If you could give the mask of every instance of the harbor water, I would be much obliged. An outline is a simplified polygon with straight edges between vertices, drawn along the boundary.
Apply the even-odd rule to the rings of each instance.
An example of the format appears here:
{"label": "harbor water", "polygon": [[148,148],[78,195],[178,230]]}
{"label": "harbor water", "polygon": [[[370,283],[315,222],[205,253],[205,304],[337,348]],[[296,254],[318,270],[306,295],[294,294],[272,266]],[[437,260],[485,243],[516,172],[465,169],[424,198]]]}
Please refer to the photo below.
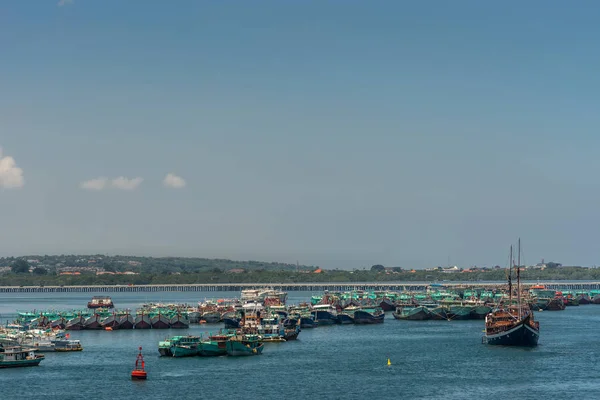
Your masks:
{"label": "harbor water", "polygon": [[[547,399],[597,398],[600,391],[600,368],[596,359],[600,349],[600,338],[595,331],[600,322],[600,306],[591,304],[556,312],[548,311],[535,313],[541,327],[539,346],[532,349],[482,345],[483,321],[396,321],[389,312],[383,325],[335,325],[302,330],[298,340],[285,343],[267,343],[262,355],[254,357],[179,358],[158,357],[158,341],[177,334],[199,335],[204,332],[216,332],[224,325],[193,325],[185,330],[70,331],[71,339],[80,339],[85,351],[72,353],[48,353],[39,367],[0,370],[0,399],[21,399],[34,397],[49,397],[62,400],[86,398],[101,399],[131,398],[172,399],[280,399],[284,398],[363,399],[468,399],[472,398]],[[13,319],[17,310],[83,309],[94,293],[2,293],[0,297],[0,317],[3,323]],[[134,309],[147,302],[180,303],[194,304],[203,300],[205,293],[191,292],[162,292],[158,293],[120,293],[111,295],[116,307]],[[133,382],[130,378],[139,346],[143,348],[149,380]],[[311,292],[289,292],[288,305],[310,300]],[[235,292],[210,292],[210,298],[231,298],[240,294]]]}

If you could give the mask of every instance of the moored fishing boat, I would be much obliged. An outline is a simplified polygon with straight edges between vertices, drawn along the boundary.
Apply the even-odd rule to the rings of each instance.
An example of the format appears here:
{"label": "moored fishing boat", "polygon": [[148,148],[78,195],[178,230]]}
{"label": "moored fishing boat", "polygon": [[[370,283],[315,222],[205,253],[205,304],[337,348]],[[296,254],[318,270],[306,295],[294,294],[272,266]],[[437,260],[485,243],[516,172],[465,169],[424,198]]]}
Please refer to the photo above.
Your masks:
{"label": "moored fishing boat", "polygon": [[470,312],[470,319],[485,319],[486,315],[490,312],[492,311],[492,307],[481,302],[475,302],[477,303],[473,304]]}
{"label": "moored fishing boat", "polygon": [[216,335],[211,335],[208,340],[202,340],[199,355],[204,356],[221,356],[227,354],[227,343],[231,335],[221,334]]}
{"label": "moored fishing boat", "polygon": [[466,320],[471,319],[471,312],[474,307],[470,305],[458,304],[450,304],[447,314],[447,318],[451,320]]}
{"label": "moored fishing boat", "polygon": [[170,322],[168,317],[163,314],[159,311],[158,313],[152,316],[151,315],[150,321],[151,320],[152,329],[168,329],[170,326]]}
{"label": "moored fishing boat", "polygon": [[91,309],[102,308],[114,308],[114,305],[110,296],[93,296],[92,301],[88,302],[87,307]]}
{"label": "moored fishing boat", "polygon": [[134,329],[149,329],[152,327],[152,323],[149,315],[142,311],[138,311],[135,318],[134,323]]}
{"label": "moored fishing boat", "polygon": [[249,334],[243,334],[241,335],[236,335],[229,338],[226,343],[226,350],[228,355],[233,356],[245,356],[258,355],[262,354],[263,349],[264,345],[260,340],[259,335]]}
{"label": "moored fishing boat", "polygon": [[221,313],[217,310],[208,310],[202,314],[201,319],[205,321],[207,323],[219,323],[221,319]]}
{"label": "moored fishing boat", "polygon": [[109,328],[113,330],[118,329],[120,325],[119,322],[120,317],[118,316],[116,312],[113,312],[113,313],[105,318],[101,321],[101,327],[107,329],[105,328]]}
{"label": "moored fishing boat", "polygon": [[161,356],[172,356],[171,348],[172,344],[171,340],[176,338],[177,337],[173,338],[170,338],[163,341],[159,341],[158,347],[158,351]]}
{"label": "moored fishing boat", "polygon": [[170,319],[169,323],[171,328],[176,329],[184,329],[189,328],[189,321],[186,316],[179,312],[178,312]]}
{"label": "moored fishing boat", "polygon": [[381,308],[364,308],[354,311],[354,319],[354,324],[376,324],[384,322],[385,314]]}
{"label": "moored fishing boat", "polygon": [[174,339],[175,340],[171,339],[171,353],[173,357],[187,357],[200,355],[201,351],[201,336],[179,336]]}
{"label": "moored fishing boat", "polygon": [[100,314],[94,312],[94,314],[87,318],[84,323],[84,329],[89,330],[93,330],[102,329],[102,325],[101,322],[102,318]]}
{"label": "moored fishing boat", "polygon": [[80,330],[84,329],[86,318],[80,314],[77,315],[77,316],[67,322],[65,329],[70,330]]}
{"label": "moored fishing boat", "polygon": [[59,317],[52,321],[51,320],[50,327],[53,329],[65,329],[68,321],[64,317],[60,316]]}
{"label": "moored fishing boat", "polygon": [[584,305],[586,305],[592,303],[592,300],[589,293],[584,291],[578,291],[575,293],[575,297],[579,304]]}
{"label": "moored fishing boat", "polygon": [[428,320],[432,318],[432,312],[428,307],[424,306],[399,306],[393,314],[393,317],[398,320]]}
{"label": "moored fishing boat", "polygon": [[591,290],[590,293],[591,300],[593,304],[600,304],[600,290]]}
{"label": "moored fishing boat", "polygon": [[348,307],[346,308],[342,311],[337,314],[337,323],[342,324],[354,324],[354,311],[358,309],[357,307]]}
{"label": "moored fishing boat", "polygon": [[119,326],[118,324],[119,329],[133,329],[135,325],[135,320],[133,316],[131,314],[129,310],[126,310],[126,311],[119,315]]}
{"label": "moored fishing boat", "polygon": [[224,325],[226,329],[236,329],[240,327],[240,318],[238,317],[232,317],[230,318],[224,318],[223,321]]}
{"label": "moored fishing boat", "polygon": [[332,305],[328,304],[319,304],[312,307],[312,313],[314,320],[319,326],[324,325],[331,325],[337,323],[337,311]]}
{"label": "moored fishing boat", "polygon": [[[527,304],[523,302],[521,296],[520,273],[520,267],[516,267],[517,273],[517,302],[513,305],[512,288],[512,267],[514,263],[513,257],[512,246],[511,246],[508,278],[509,292],[509,299],[506,305],[499,304],[495,309],[486,316],[485,321],[485,334],[482,342],[493,345],[520,346],[536,346],[539,338],[539,322],[535,321],[533,312]],[[517,265],[520,265],[520,238],[519,241],[519,261]]]}

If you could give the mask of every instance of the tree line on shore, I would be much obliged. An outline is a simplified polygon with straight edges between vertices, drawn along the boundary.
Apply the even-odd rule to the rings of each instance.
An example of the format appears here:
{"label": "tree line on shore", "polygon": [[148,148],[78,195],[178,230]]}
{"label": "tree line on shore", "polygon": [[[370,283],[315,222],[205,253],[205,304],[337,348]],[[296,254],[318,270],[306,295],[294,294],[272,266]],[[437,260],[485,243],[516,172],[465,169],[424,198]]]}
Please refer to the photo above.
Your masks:
{"label": "tree line on shore", "polygon": [[[378,264],[368,268],[350,270],[334,269],[323,269],[313,266],[304,266],[281,263],[268,263],[256,261],[236,261],[217,259],[185,258],[161,258],[117,256],[111,257],[97,256],[31,256],[19,258],[0,258],[0,267],[6,271],[0,275],[0,286],[39,286],[179,284],[238,283],[256,283],[273,284],[315,282],[386,282],[501,281],[505,280],[507,272],[505,268],[473,269],[466,271],[448,272],[441,269],[429,270],[406,270],[398,267],[388,268]],[[541,269],[524,269],[521,273],[522,279],[537,281],[562,280],[600,280],[600,268],[566,267]]]}

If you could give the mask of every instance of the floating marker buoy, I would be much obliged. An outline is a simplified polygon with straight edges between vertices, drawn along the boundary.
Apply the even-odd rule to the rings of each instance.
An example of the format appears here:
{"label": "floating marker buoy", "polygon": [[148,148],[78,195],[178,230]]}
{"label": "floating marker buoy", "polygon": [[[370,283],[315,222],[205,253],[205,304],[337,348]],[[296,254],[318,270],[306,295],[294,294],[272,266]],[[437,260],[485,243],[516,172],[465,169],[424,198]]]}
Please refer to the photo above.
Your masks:
{"label": "floating marker buoy", "polygon": [[131,378],[134,380],[143,380],[147,379],[147,374],[144,368],[145,368],[145,361],[144,363],[142,352],[141,354],[142,347],[139,347],[139,353],[136,359],[135,365],[135,369],[133,370],[131,374]]}
{"label": "floating marker buoy", "polygon": [[105,330],[108,331],[112,331],[113,330],[112,327],[107,326],[106,328],[105,326]]}
{"label": "floating marker buoy", "polygon": [[391,366],[391,362],[389,358],[388,357],[387,364],[389,366]]}

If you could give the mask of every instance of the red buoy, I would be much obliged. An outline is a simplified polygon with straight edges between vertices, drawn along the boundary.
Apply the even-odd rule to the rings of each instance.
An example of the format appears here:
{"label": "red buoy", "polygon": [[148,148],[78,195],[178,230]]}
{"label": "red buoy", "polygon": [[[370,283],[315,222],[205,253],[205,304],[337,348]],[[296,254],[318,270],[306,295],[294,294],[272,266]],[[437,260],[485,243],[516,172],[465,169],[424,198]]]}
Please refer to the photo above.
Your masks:
{"label": "red buoy", "polygon": [[136,359],[135,365],[135,369],[133,370],[131,374],[131,378],[135,380],[143,380],[147,379],[147,374],[144,368],[145,368],[145,361],[144,363],[142,352],[141,354],[142,347],[139,347],[139,353]]}

